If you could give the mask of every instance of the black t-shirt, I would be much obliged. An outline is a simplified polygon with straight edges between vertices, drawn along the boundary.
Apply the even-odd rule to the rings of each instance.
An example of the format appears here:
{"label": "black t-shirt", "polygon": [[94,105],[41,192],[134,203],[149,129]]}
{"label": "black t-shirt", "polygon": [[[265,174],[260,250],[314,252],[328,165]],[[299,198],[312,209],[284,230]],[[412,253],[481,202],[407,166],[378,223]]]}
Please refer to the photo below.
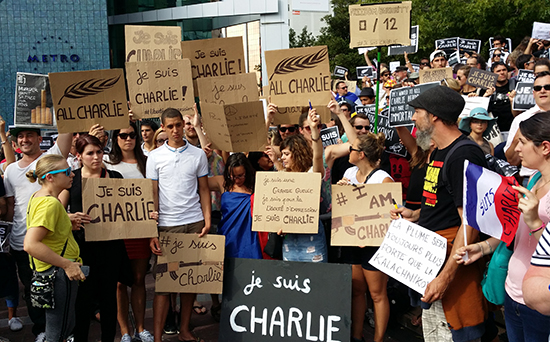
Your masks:
{"label": "black t-shirt", "polygon": [[[81,173],[82,169],[78,169],[73,171],[74,175],[72,186],[68,189],[70,197],[69,200],[69,213],[75,213],[83,211],[82,202],[82,175]],[[109,178],[124,178],[118,171],[102,169],[101,178],[105,178],[107,173],[109,174]]]}
{"label": "black t-shirt", "polygon": [[506,132],[510,130],[510,127],[514,117],[513,118],[511,103],[507,94],[514,89],[510,89],[511,85],[510,80],[506,85],[502,86],[495,86],[495,93],[491,97],[489,105],[488,111],[492,113],[495,118],[497,118],[497,124],[499,128],[502,132]]}
{"label": "black t-shirt", "polygon": [[430,157],[430,162],[427,167],[423,190],[420,217],[418,224],[433,231],[437,231],[461,225],[461,219],[456,208],[463,206],[463,168],[464,160],[466,159],[473,163],[483,167],[487,167],[484,155],[482,151],[479,147],[471,145],[462,146],[455,150],[449,160],[446,168],[447,178],[452,190],[452,194],[448,191],[446,186],[443,182],[440,172],[443,167],[446,155],[458,141],[468,138],[462,135],[447,147],[441,150],[438,149],[434,150]]}

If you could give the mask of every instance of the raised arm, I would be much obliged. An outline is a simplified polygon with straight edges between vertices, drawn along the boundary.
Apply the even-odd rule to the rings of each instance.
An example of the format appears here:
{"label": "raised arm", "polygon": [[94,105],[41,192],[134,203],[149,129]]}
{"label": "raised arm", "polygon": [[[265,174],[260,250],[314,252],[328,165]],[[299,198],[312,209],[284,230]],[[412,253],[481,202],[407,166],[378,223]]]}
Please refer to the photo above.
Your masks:
{"label": "raised arm", "polygon": [[70,133],[62,133],[64,134],[59,134],[56,142],[64,158],[67,158],[72,144],[72,134]]}
{"label": "raised arm", "polygon": [[311,129],[311,134],[313,153],[313,172],[320,172],[323,178],[325,170],[323,163],[323,146],[320,137],[320,131],[318,125],[320,122],[319,116],[314,108],[309,110],[308,117],[307,121]]}
{"label": "raised arm", "polygon": [[16,161],[15,154],[13,147],[11,143],[8,139],[5,130],[5,121],[0,116],[0,138],[2,146],[3,151],[6,159],[6,163],[4,165],[4,171],[7,166]]}
{"label": "raised arm", "polygon": [[401,140],[401,142],[405,147],[409,154],[413,155],[417,152],[418,146],[416,142],[416,139],[414,138],[406,127],[400,126],[402,127],[396,127],[396,130]]}
{"label": "raised arm", "polygon": [[191,121],[193,125],[199,139],[201,146],[202,147],[206,147],[210,142],[207,136],[203,133],[202,128],[200,115],[199,115],[196,103],[195,103],[193,107],[194,111],[194,115]]}
{"label": "raised arm", "polygon": [[408,58],[408,54],[405,50],[404,55],[404,57],[406,65],[408,68],[408,69],[411,73],[415,71],[409,59]]}

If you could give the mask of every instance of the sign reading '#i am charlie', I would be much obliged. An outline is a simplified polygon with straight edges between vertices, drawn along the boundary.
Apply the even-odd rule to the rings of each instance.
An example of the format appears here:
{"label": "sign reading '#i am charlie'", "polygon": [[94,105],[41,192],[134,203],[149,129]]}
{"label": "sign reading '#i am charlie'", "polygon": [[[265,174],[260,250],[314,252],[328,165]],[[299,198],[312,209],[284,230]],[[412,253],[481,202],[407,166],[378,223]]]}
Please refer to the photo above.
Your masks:
{"label": "sign reading '#i am charlie'", "polygon": [[386,183],[382,184],[361,184],[356,186],[346,185],[333,185],[332,191],[333,195],[332,201],[332,230],[331,245],[336,246],[379,246],[382,242],[391,221],[390,214],[390,209],[394,207],[392,200],[400,200],[402,197],[402,192],[401,183]]}
{"label": "sign reading '#i am charlie'", "polygon": [[319,209],[321,178],[321,173],[277,172],[257,172],[256,175],[252,231],[258,231],[277,232],[282,229],[286,233],[314,234],[318,232],[319,222]]}
{"label": "sign reading '#i am charlie'", "polygon": [[161,232],[159,238],[162,254],[157,261],[155,291],[160,292],[185,293],[213,293],[218,294],[222,293],[225,243],[225,235],[209,235],[199,238],[197,234],[169,233]]}
{"label": "sign reading '#i am charlie'", "polygon": [[151,218],[151,213],[155,210],[152,189],[152,181],[148,179],[125,179],[103,178],[82,178],[82,198],[83,212],[92,217],[91,223],[86,225],[86,231],[85,235],[86,241],[100,241],[122,239],[148,238],[157,236],[157,228],[156,221]]}
{"label": "sign reading '#i am charlie'", "polygon": [[193,115],[194,94],[193,89],[193,84],[191,76],[191,64],[188,58],[170,61],[159,61],[126,63],[126,75],[128,86],[128,90],[133,113],[136,119],[159,117],[166,108],[176,108],[184,115]]}
{"label": "sign reading '#i am charlie'", "polygon": [[99,124],[107,130],[124,128],[128,126],[128,111],[126,95],[126,89],[122,69],[108,69],[102,70],[50,73],[49,77],[52,97],[59,133],[67,133],[88,131],[92,125]]}
{"label": "sign reading '#i am charlie'", "polygon": [[410,1],[395,3],[389,3],[362,5],[349,5],[350,23],[350,48],[361,47],[381,46],[396,45],[396,44],[407,45],[411,45],[410,34],[410,17],[412,2]]}
{"label": "sign reading '#i am charlie'", "polygon": [[196,83],[198,87],[199,98],[202,103],[209,103],[221,105],[248,102],[259,101],[258,87],[257,82],[256,73],[245,73],[241,74],[216,77],[202,78],[197,79]]}
{"label": "sign reading '#i am charlie'", "polygon": [[475,68],[471,68],[469,75],[467,79],[466,84],[485,89],[495,86],[498,78],[498,74],[483,70]]}
{"label": "sign reading '#i am charlie'", "polygon": [[219,337],[221,342],[294,341],[320,341],[333,342],[349,340],[351,323],[351,266],[339,264],[292,262],[271,260],[227,259],[226,263]]}
{"label": "sign reading '#i am charlie'", "polygon": [[181,28],[177,26],[141,26],[125,25],[125,36],[126,62],[136,62],[149,61],[170,60],[181,59],[181,51],[179,43],[181,42]]}

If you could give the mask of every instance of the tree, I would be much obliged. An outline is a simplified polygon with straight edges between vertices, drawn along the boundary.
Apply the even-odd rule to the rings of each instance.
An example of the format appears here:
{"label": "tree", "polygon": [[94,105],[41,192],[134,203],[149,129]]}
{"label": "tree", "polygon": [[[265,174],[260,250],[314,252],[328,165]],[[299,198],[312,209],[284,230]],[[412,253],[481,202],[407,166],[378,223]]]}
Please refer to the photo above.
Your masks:
{"label": "tree", "polygon": [[289,44],[290,48],[305,47],[311,46],[315,45],[316,40],[312,33],[307,31],[307,26],[304,26],[299,36],[296,35],[296,31],[294,31],[291,27],[289,30]]}

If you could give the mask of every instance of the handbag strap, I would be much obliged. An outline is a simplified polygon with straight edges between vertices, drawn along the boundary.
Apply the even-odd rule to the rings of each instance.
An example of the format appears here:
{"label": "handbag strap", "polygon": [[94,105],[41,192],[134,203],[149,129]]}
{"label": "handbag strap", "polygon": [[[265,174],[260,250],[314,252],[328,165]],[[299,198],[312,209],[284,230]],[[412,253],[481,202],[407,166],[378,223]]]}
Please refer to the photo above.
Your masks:
{"label": "handbag strap", "polygon": [[368,175],[365,180],[363,184],[366,184],[368,181],[374,174],[375,173],[379,170],[381,169],[379,168],[374,168]]}
{"label": "handbag strap", "polygon": [[[63,257],[65,253],[68,242],[68,237],[65,243],[61,253],[60,256]],[[32,268],[35,272],[36,271],[36,267],[34,261],[34,257],[31,256],[31,260]]]}

